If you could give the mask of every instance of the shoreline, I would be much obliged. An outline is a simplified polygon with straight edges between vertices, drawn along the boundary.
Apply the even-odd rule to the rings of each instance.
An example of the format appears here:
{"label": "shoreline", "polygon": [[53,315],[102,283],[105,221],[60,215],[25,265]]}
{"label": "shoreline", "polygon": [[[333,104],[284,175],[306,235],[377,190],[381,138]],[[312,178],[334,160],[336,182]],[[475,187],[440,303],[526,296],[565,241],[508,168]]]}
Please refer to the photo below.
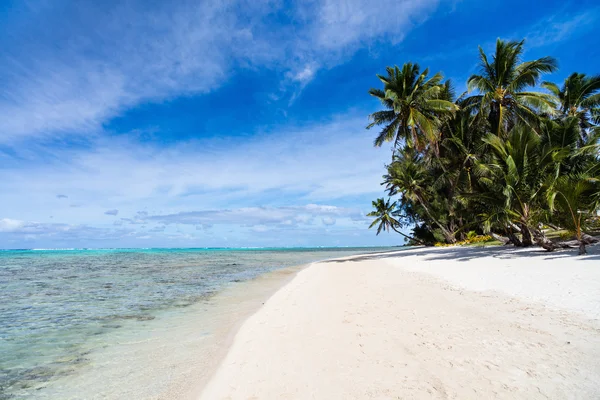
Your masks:
{"label": "shoreline", "polygon": [[[248,318],[257,312],[269,298],[293,279],[298,272],[310,265],[310,263],[273,270],[246,281],[232,283],[205,300],[184,308],[167,310],[148,321],[128,321],[137,328],[114,331],[110,337],[105,338],[107,345],[106,351],[86,354],[86,363],[93,368],[84,367],[75,374],[69,374],[44,386],[44,397],[51,398],[78,399],[83,392],[90,398],[142,398],[151,400],[196,399],[212,376],[227,353],[239,329]],[[112,382],[122,378],[128,375],[128,384],[105,386],[104,381]],[[99,389],[96,393],[89,391],[90,386]],[[153,376],[155,380],[148,380],[148,376]]]}
{"label": "shoreline", "polygon": [[[180,399],[187,400],[194,400],[198,398],[208,383],[214,376],[234,342],[236,336],[243,324],[253,315],[276,293],[292,281],[297,275],[301,271],[309,267],[312,263],[287,267],[266,273],[251,280],[240,283],[244,288],[259,292],[249,296],[244,300],[249,303],[241,314],[236,316],[232,322],[222,327],[225,332],[224,336],[220,338],[216,337],[218,348],[209,360],[210,366],[200,378],[191,385],[186,394]],[[229,287],[217,296],[227,296],[240,290],[242,288],[238,287]],[[171,398],[171,392],[158,396],[157,400]]]}
{"label": "shoreline", "polygon": [[[282,251],[241,252],[233,251],[196,251],[138,252],[107,254],[72,252],[33,252],[15,256],[6,255],[2,278],[8,276],[11,283],[4,294],[13,310],[25,309],[25,313],[11,312],[6,308],[2,314],[3,321],[8,321],[8,336],[2,344],[2,361],[7,372],[0,380],[5,392],[16,399],[34,398],[87,399],[112,398],[174,399],[194,398],[204,382],[216,367],[243,321],[259,309],[266,299],[292,278],[296,272],[315,261],[388,249],[379,247],[366,249],[314,249]],[[81,275],[80,265],[89,265],[93,273]],[[28,327],[28,334],[19,336],[16,331],[19,326]],[[33,271],[38,279],[33,283],[28,277],[27,271]],[[42,336],[30,334],[34,329],[43,332]],[[43,289],[33,291],[33,285]]]}
{"label": "shoreline", "polygon": [[[389,251],[373,253],[368,253],[350,256],[338,257],[322,260],[300,265],[290,266],[269,272],[259,276],[249,281],[242,282],[241,285],[255,290],[259,293],[247,298],[246,301],[253,303],[242,313],[243,314],[236,317],[235,321],[225,327],[226,333],[224,337],[218,340],[219,344],[219,348],[216,353],[211,358],[210,363],[212,368],[200,377],[187,392],[183,397],[177,397],[178,399],[187,400],[195,400],[202,396],[203,391],[216,374],[220,366],[230,350],[239,331],[247,321],[251,317],[260,311],[268,301],[282,289],[289,284],[296,278],[298,274],[316,264],[343,260],[375,254],[383,254],[400,251],[395,249]],[[226,296],[229,294],[236,293],[241,288],[233,286],[226,289],[217,296]],[[171,399],[172,392],[168,392],[156,397],[156,400]]]}
{"label": "shoreline", "polygon": [[[206,383],[198,399],[337,398],[412,398],[481,397],[541,398],[561,392],[564,398],[583,398],[600,395],[591,377],[600,373],[600,300],[600,271],[592,265],[598,260],[599,246],[592,246],[590,257],[577,257],[567,251],[552,254],[501,248],[420,248],[346,257],[314,263],[300,270],[256,311],[240,323],[225,355]],[[561,307],[555,306],[569,296],[576,297]],[[592,304],[588,307],[581,307],[588,299]]]}

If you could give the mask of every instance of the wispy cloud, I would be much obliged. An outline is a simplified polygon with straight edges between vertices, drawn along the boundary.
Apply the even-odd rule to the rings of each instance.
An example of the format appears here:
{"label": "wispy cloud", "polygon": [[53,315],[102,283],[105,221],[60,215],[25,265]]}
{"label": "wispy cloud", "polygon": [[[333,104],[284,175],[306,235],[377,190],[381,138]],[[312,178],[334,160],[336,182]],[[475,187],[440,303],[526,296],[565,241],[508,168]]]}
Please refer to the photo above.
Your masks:
{"label": "wispy cloud", "polygon": [[263,226],[294,227],[298,225],[312,225],[312,221],[316,218],[321,218],[324,225],[333,225],[336,221],[335,217],[347,219],[356,222],[365,222],[364,212],[356,208],[347,208],[328,205],[309,204],[304,206],[262,207],[247,207],[235,209],[227,209],[183,212],[163,215],[153,215],[145,217],[145,221],[155,221],[164,224],[209,225],[232,225],[252,227],[257,226]]}
{"label": "wispy cloud", "polygon": [[259,239],[282,245],[293,245],[295,239],[279,233],[293,229],[304,244],[321,235],[332,244],[344,237],[365,238],[364,212],[359,206],[381,193],[381,172],[391,153],[383,149],[372,149],[372,135],[364,131],[366,110],[309,124],[250,127],[242,141],[213,132],[217,139],[146,141],[112,127],[109,138],[106,124],[140,105],[165,102],[184,96],[208,95],[241,74],[256,72],[277,77],[264,90],[282,112],[299,98],[306,86],[317,81],[320,73],[350,59],[358,49],[381,42],[397,43],[438,6],[438,0],[384,0],[376,5],[363,0],[297,2],[232,0],[184,1],[179,2],[107,1],[98,7],[88,2],[66,2],[61,8],[51,2],[32,0],[22,11],[24,16],[0,25],[0,87],[0,155],[3,164],[0,186],[3,196],[0,229],[3,247],[24,240],[33,246],[45,243],[60,245],[81,238],[78,243],[90,245],[96,238],[108,245],[136,245],[138,239],[157,244],[203,240],[211,244],[238,243],[260,245]]}
{"label": "wispy cloud", "polygon": [[[344,114],[328,122],[304,127],[283,126],[241,142],[226,138],[199,140],[163,146],[139,142],[126,138],[96,141],[91,147],[62,149],[31,146],[15,152],[19,162],[4,167],[0,189],[3,193],[3,207],[5,214],[0,217],[43,223],[58,222],[76,226],[88,224],[109,229],[126,226],[137,231],[162,226],[187,225],[195,232],[200,225],[200,233],[223,224],[254,226],[263,225],[271,230],[293,225],[306,227],[334,224],[339,233],[353,225],[354,232],[366,229],[353,223],[363,223],[366,211],[361,205],[366,205],[382,191],[380,184],[383,165],[389,160],[390,152],[384,148],[373,148],[371,133],[364,130],[366,119]],[[73,208],[61,201],[48,202],[48,198],[56,198],[56,193],[67,193],[81,206]],[[238,240],[246,229],[230,235],[230,240]],[[108,220],[104,214],[113,215],[121,217],[116,221]],[[36,196],[29,196],[31,188],[35,188]],[[346,207],[343,203],[359,205]]]}
{"label": "wispy cloud", "polygon": [[134,231],[128,228],[110,229],[82,224],[49,223],[30,221],[7,219],[0,219],[0,237],[4,243],[2,247],[6,247],[7,243],[14,242],[16,238],[21,244],[28,241],[45,240],[57,240],[63,243],[84,242],[91,243],[96,242],[101,245],[101,241],[106,240],[114,241],[127,236],[131,236]]}
{"label": "wispy cloud", "polygon": [[541,47],[560,42],[567,39],[576,34],[582,34],[595,25],[600,17],[600,8],[592,9],[579,13],[562,13],[553,15],[538,22],[531,27],[524,35],[527,41],[528,47]]}
{"label": "wispy cloud", "polygon": [[[221,196],[253,198],[269,191],[292,194],[309,201],[319,201],[379,192],[382,167],[389,158],[389,151],[372,147],[371,133],[364,130],[366,119],[341,114],[331,122],[304,127],[274,127],[272,131],[240,142],[225,138],[184,142],[165,147],[123,139],[100,140],[92,148],[68,149],[37,148],[33,153],[30,147],[18,155],[24,160],[13,168],[6,168],[1,186],[12,209],[20,209],[19,203],[44,202],[44,196],[53,196],[58,191],[74,194],[78,204],[97,205],[114,202],[113,207],[103,207],[101,213],[114,207],[120,211],[131,206],[123,203],[156,198],[159,202],[176,200],[181,204],[194,203],[201,199],[207,206],[220,203],[223,198],[210,198],[217,190]],[[33,185],[40,195],[34,198],[24,199],[24,191]]]}
{"label": "wispy cloud", "polygon": [[319,4],[316,21],[314,28],[316,41],[319,46],[335,50],[350,48],[355,46],[368,44],[373,40],[385,38],[393,43],[400,42],[413,26],[424,21],[430,12],[436,9],[439,0],[384,0],[375,2],[367,0],[325,0]]}
{"label": "wispy cloud", "polygon": [[318,67],[316,63],[312,62],[305,65],[296,72],[289,71],[285,74],[286,78],[282,83],[282,91],[284,92],[292,88],[292,94],[287,105],[291,106],[301,93],[304,88],[310,83],[317,73]]}
{"label": "wispy cloud", "polygon": [[294,85],[289,95],[294,99],[316,74],[319,67],[334,65],[363,45],[378,39],[397,41],[437,6],[437,0],[386,0],[374,3],[363,0],[336,2],[326,0],[299,4],[291,8],[291,18],[298,21],[293,30],[274,17],[285,5],[279,1],[250,2],[245,0],[209,1],[199,2],[186,1],[156,4],[139,1],[121,2],[103,2],[101,7],[94,7],[89,3],[70,3],[64,8],[43,7],[43,2],[31,2],[34,12],[19,24],[5,24],[0,30],[3,49],[0,59],[0,81],[4,92],[0,99],[0,142],[6,142],[32,136],[53,137],[58,133],[81,134],[99,133],[105,122],[142,102],[158,102],[177,96],[209,92],[227,82],[234,69],[263,67],[274,70]]}

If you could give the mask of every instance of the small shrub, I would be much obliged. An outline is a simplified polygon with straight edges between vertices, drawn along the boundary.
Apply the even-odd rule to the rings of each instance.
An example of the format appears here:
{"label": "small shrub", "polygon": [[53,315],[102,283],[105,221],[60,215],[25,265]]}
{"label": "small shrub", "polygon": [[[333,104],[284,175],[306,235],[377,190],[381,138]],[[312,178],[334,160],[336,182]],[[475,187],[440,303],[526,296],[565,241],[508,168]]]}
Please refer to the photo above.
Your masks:
{"label": "small shrub", "polygon": [[563,241],[572,239],[574,237],[574,233],[572,232],[563,232],[559,234],[559,239]]}
{"label": "small shrub", "polygon": [[[460,245],[465,245],[492,241],[494,239],[489,235],[476,235],[469,238],[465,239],[467,240],[459,241],[453,244],[449,244],[441,242],[437,242],[433,245],[436,247],[446,247]],[[469,237],[469,235],[466,236]]]}

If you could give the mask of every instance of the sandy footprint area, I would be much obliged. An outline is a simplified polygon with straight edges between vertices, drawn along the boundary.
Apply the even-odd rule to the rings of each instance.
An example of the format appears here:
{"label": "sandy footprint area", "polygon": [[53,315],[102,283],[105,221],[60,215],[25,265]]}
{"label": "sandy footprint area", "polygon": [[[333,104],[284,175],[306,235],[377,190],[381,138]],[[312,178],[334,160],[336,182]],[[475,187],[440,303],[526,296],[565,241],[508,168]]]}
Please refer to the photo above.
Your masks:
{"label": "sandy footprint area", "polygon": [[[201,399],[473,399],[479,398],[532,399],[600,399],[600,311],[600,261],[596,247],[587,258],[578,258],[569,253],[550,255],[536,251],[519,252],[497,249],[422,249],[366,256],[313,264],[299,273],[293,280],[273,295],[262,308],[242,325],[227,355],[202,393]],[[576,298],[563,306],[560,298]]]}

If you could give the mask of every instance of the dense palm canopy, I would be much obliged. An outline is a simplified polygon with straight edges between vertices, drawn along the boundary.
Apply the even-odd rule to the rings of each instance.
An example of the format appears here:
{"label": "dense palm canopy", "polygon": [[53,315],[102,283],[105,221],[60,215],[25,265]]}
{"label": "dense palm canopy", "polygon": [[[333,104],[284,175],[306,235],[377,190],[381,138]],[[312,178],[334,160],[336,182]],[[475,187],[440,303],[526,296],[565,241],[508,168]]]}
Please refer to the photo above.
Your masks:
{"label": "dense palm canopy", "polygon": [[470,104],[482,115],[486,114],[491,125],[492,132],[499,135],[508,131],[515,122],[522,121],[528,124],[535,124],[539,117],[539,113],[553,114],[555,109],[555,99],[552,95],[526,90],[538,84],[542,74],[552,72],[557,69],[557,62],[552,57],[545,57],[532,61],[522,62],[522,57],[524,42],[497,40],[495,53],[491,61],[480,46],[480,73],[471,76],[468,80],[467,84],[469,91],[477,91],[478,93],[470,98]]}
{"label": "dense palm canopy", "polygon": [[384,126],[374,141],[376,146],[392,141],[394,153],[381,182],[389,196],[398,196],[397,201],[379,199],[372,203],[376,210],[368,215],[376,218],[371,227],[378,225],[378,232],[397,228],[410,222],[414,226],[413,236],[423,242],[439,241],[451,244],[477,233],[502,237],[519,247],[536,243],[551,251],[559,245],[545,237],[548,227],[569,232],[584,246],[591,238],[586,232],[600,231],[600,222],[596,214],[600,207],[600,131],[599,127],[600,77],[574,73],[560,86],[546,81],[537,88],[543,74],[555,71],[557,63],[551,56],[529,61],[521,60],[524,42],[498,40],[494,55],[490,58],[480,49],[480,72],[468,79],[469,93],[456,99],[449,82],[443,82],[440,74],[429,77],[427,68],[422,73],[417,64],[408,63],[401,67],[387,68],[387,76],[378,76],[384,89],[371,89],[370,94],[378,98],[386,109],[370,115],[370,128],[376,125]]}
{"label": "dense palm canopy", "polygon": [[580,125],[582,138],[586,139],[589,129],[596,125],[600,124],[600,75],[593,76],[589,76],[579,73],[572,73],[564,82],[561,88],[556,84],[551,82],[543,82],[541,86],[548,90],[559,99],[559,111],[565,117],[569,117],[577,119]]}
{"label": "dense palm canopy", "polygon": [[384,84],[384,89],[371,89],[369,93],[380,100],[385,109],[371,114],[370,118],[373,122],[366,127],[369,129],[377,125],[383,125],[383,128],[375,140],[375,146],[381,146],[385,141],[397,143],[403,142],[411,146],[422,148],[428,144],[436,142],[438,138],[437,134],[441,119],[445,115],[457,109],[457,105],[448,99],[448,95],[451,91],[449,83],[442,83],[443,78],[439,73],[429,77],[427,68],[422,73],[418,64],[406,63],[402,69],[395,67],[388,67],[386,76],[378,75],[379,80]]}

